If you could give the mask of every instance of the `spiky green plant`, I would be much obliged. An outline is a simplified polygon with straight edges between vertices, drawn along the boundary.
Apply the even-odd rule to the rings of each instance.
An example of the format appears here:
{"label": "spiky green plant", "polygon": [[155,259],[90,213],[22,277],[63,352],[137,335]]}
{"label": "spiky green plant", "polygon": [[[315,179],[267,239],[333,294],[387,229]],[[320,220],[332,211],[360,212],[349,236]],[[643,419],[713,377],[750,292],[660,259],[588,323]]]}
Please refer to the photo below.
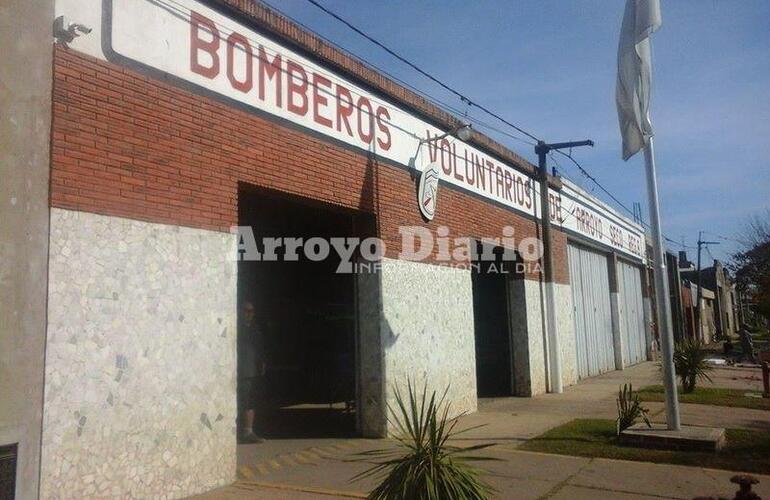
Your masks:
{"label": "spiky green plant", "polygon": [[624,430],[635,424],[640,417],[649,428],[651,425],[648,416],[649,409],[642,407],[639,395],[633,391],[632,384],[625,384],[620,388],[618,393],[617,404],[618,417],[616,421],[616,431],[618,435]]}
{"label": "spiky green plant", "polygon": [[447,441],[475,427],[459,431],[455,430],[459,417],[449,418],[450,405],[445,400],[448,387],[439,399],[434,390],[428,399],[426,383],[420,396],[409,380],[407,405],[398,387],[394,389],[396,408],[388,404],[388,420],[395,429],[396,448],[369,451],[360,453],[362,459],[374,463],[370,468],[352,479],[357,480],[369,477],[376,477],[380,482],[369,495],[370,500],[480,500],[488,498],[494,490],[480,478],[482,471],[472,466],[470,462],[496,459],[488,457],[476,456],[471,453],[493,445],[493,443],[464,447],[450,445]]}
{"label": "spiky green plant", "polygon": [[673,358],[675,371],[681,382],[683,393],[691,393],[695,390],[696,385],[699,380],[705,380],[712,381],[708,373],[713,367],[706,361],[708,354],[703,348],[702,343],[698,340],[692,339],[688,339],[676,344]]}

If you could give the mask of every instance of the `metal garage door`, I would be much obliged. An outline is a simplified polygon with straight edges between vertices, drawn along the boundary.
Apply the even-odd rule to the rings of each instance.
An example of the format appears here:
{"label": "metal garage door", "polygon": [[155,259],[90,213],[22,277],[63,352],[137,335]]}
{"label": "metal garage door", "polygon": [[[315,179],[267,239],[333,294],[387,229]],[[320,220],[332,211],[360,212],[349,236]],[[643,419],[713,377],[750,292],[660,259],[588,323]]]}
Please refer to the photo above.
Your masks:
{"label": "metal garage door", "polygon": [[619,315],[620,313],[623,350],[624,366],[633,365],[646,360],[646,341],[640,268],[618,260]]}
{"label": "metal garage door", "polygon": [[584,378],[615,369],[608,268],[608,263],[605,255],[585,248],[569,244],[568,249],[569,267],[574,309],[578,377]]}

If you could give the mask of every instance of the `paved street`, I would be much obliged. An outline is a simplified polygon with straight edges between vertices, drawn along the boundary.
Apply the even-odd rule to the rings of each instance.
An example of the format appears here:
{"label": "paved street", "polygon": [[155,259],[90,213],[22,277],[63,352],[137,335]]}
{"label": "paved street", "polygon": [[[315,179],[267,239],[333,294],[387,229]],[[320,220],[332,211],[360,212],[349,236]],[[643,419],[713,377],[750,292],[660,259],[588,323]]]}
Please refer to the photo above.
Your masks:
{"label": "paved street", "polygon": [[[490,473],[489,480],[497,490],[499,498],[621,498],[690,498],[700,495],[723,495],[731,498],[736,488],[729,482],[732,472],[680,466],[551,455],[516,450],[520,443],[575,418],[615,418],[615,394],[620,383],[631,382],[637,387],[656,383],[659,376],[656,363],[646,363],[620,372],[611,372],[568,388],[560,395],[544,395],[531,398],[504,398],[482,400],[479,412],[462,418],[462,426],[485,425],[462,436],[463,444],[492,441],[498,444],[486,452],[503,460],[483,464]],[[363,497],[372,485],[372,481],[350,482],[352,477],[366,468],[366,464],[354,462],[357,452],[390,446],[388,440],[346,439],[298,439],[294,440],[270,440],[261,445],[239,446],[239,482],[198,498],[202,500],[251,498],[308,499],[324,495],[334,498]],[[765,411],[682,404],[683,421],[688,424],[747,428],[770,431],[770,418]],[[744,369],[721,369],[714,372],[714,385],[756,388],[755,371]],[[655,421],[664,421],[663,403],[648,403]],[[765,497],[770,497],[770,476],[764,476],[756,490]]]}

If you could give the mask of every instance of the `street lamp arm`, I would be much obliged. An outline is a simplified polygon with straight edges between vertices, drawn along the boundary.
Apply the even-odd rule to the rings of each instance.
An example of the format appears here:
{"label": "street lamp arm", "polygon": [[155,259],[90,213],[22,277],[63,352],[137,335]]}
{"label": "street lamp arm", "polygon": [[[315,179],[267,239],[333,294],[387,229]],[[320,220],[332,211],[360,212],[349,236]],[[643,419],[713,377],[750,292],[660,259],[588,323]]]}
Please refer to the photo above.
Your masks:
{"label": "street lamp arm", "polygon": [[591,140],[585,140],[581,141],[577,141],[557,143],[548,144],[541,141],[535,146],[536,154],[542,154],[540,153],[546,154],[550,151],[555,150],[572,148],[576,147],[589,146],[593,147],[595,143]]}

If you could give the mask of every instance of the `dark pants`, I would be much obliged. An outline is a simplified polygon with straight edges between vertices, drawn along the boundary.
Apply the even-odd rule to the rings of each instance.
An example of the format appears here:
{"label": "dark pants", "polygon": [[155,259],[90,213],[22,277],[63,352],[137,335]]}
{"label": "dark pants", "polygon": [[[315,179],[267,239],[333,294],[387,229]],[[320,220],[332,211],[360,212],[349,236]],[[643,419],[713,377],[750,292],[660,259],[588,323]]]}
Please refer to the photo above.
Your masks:
{"label": "dark pants", "polygon": [[252,410],[256,409],[261,399],[264,382],[264,377],[257,377],[239,378],[237,382],[238,407],[239,411]]}

